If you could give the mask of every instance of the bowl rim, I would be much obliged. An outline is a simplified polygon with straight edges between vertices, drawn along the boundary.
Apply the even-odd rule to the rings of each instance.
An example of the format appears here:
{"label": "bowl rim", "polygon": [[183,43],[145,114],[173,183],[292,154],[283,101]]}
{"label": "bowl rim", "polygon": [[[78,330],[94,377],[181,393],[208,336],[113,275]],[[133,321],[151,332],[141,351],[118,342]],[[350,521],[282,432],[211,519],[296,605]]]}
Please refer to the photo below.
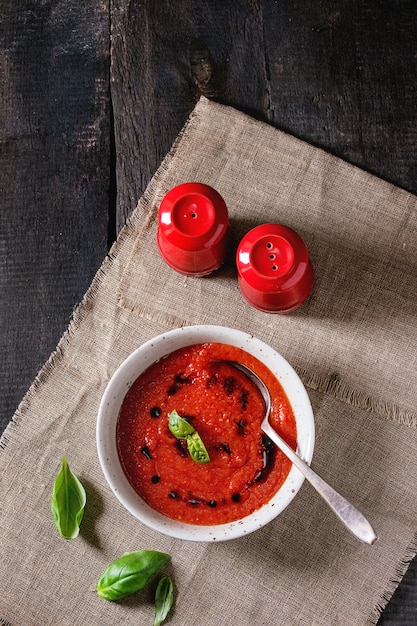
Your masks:
{"label": "bowl rim", "polygon": [[119,501],[131,514],[148,527],[175,538],[191,541],[210,542],[231,540],[248,534],[264,526],[280,514],[292,501],[304,482],[304,475],[293,465],[284,483],[272,499],[250,515],[232,522],[216,525],[193,525],[166,517],[153,509],[141,499],[128,482],[120,463],[116,446],[116,423],[124,396],[133,383],[151,364],[179,348],[199,343],[210,342],[224,343],[242,348],[263,362],[281,382],[294,412],[297,428],[297,453],[310,465],[313,454],[315,441],[315,427],[313,411],[307,391],[295,370],[275,349],[253,335],[227,326],[209,325],[190,325],[169,330],[145,342],[131,353],[116,369],[106,387],[99,406],[96,427],[96,445],[101,468],[109,486]]}

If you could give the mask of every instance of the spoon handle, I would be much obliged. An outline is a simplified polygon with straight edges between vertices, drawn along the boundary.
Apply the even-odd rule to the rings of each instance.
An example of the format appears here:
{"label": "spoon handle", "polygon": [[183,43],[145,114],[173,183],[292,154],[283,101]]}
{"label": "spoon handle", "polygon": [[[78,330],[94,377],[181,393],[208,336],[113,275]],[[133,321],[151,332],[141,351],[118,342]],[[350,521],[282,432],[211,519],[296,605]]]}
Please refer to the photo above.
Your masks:
{"label": "spoon handle", "polygon": [[378,536],[371,524],[360,511],[356,509],[353,505],[337,492],[313,471],[276,432],[266,420],[262,424],[262,429],[270,438],[284,453],[317,491],[350,532],[356,537],[363,542],[372,545],[377,541]]}

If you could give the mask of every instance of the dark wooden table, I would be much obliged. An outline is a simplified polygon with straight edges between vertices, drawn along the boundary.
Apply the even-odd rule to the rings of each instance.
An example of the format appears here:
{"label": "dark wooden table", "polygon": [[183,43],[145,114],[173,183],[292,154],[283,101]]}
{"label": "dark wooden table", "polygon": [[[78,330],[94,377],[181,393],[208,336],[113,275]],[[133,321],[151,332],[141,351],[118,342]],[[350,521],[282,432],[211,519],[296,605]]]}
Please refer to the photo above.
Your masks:
{"label": "dark wooden table", "polygon": [[[415,0],[211,0],[142,1],[3,0],[0,15],[1,118],[0,135],[1,244],[0,249],[1,321],[1,430],[5,427],[42,364],[52,352],[102,260],[201,94],[231,105],[299,137],[416,194],[417,6]],[[379,622],[384,625],[417,624],[417,564],[415,560]]]}

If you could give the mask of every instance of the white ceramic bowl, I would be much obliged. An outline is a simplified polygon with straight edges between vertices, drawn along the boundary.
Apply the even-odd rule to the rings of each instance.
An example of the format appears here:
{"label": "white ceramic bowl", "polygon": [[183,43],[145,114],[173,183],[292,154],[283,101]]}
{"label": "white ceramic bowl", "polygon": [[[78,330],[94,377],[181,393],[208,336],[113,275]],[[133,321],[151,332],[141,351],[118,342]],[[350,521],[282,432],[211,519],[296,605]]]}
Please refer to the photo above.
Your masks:
{"label": "white ceramic bowl", "polygon": [[186,346],[204,342],[220,342],[241,348],[256,357],[265,364],[280,381],[292,406],[297,426],[297,451],[307,463],[311,462],[314,447],[315,435],[314,417],[309,399],[301,380],[287,361],[270,346],[248,334],[228,327],[203,325],[179,328],[163,334],[145,343],[131,354],[114,373],[103,395],[98,414],[96,437],[99,460],[107,482],[118,499],[128,511],[147,526],[170,536],[186,540],[206,542],[230,540],[250,533],[262,527],[280,514],[294,498],[302,485],[304,478],[293,465],[286,480],[274,497],[257,511],[239,520],[229,523],[211,526],[192,525],[171,519],[155,511],[138,496],[129,483],[120,464],[116,444],[116,423],[124,396],[137,377],[153,363],[169,353]]}

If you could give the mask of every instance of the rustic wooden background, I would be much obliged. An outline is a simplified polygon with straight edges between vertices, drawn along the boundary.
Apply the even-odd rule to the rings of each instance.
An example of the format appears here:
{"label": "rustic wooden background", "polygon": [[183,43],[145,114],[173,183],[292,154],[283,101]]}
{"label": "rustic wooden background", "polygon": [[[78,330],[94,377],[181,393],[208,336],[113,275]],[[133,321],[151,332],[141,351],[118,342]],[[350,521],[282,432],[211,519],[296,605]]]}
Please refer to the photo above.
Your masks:
{"label": "rustic wooden background", "polygon": [[[417,32],[417,3],[413,0],[190,0],[133,2],[128,0],[2,0],[0,12],[0,179],[1,407],[0,426],[3,430],[42,364],[53,350],[106,253],[201,94],[221,101],[281,128],[410,191],[417,194],[416,158]],[[417,624],[417,565],[415,561],[379,622],[385,626]]]}

